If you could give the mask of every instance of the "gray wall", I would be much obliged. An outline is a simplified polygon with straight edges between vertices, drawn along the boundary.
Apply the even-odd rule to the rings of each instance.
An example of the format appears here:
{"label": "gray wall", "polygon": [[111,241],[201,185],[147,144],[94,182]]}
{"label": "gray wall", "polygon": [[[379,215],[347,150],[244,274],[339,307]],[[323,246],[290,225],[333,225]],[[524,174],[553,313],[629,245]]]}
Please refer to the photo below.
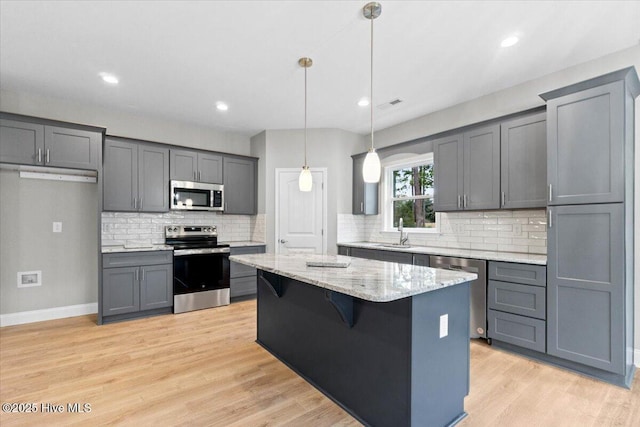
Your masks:
{"label": "gray wall", "polygon": [[[97,262],[98,198],[97,184],[47,181],[19,178],[17,171],[0,170],[0,314],[4,314],[80,304],[95,303],[97,299]],[[17,288],[17,272],[42,270],[42,287]],[[52,225],[54,221],[63,223],[62,233],[52,233]]]}
{"label": "gray wall", "polygon": [[[336,253],[337,223],[337,213],[351,213],[351,202],[352,162],[350,156],[359,150],[362,145],[362,136],[350,132],[334,129],[308,129],[307,152],[308,163],[311,168],[327,168],[327,189],[328,193],[327,208],[327,253]],[[264,161],[259,180],[259,193],[264,193],[264,201],[259,200],[259,211],[266,214],[267,252],[275,252],[275,168],[298,168],[302,166],[304,153],[303,148],[304,130],[268,130],[255,136],[251,142],[253,155],[259,156]]]}

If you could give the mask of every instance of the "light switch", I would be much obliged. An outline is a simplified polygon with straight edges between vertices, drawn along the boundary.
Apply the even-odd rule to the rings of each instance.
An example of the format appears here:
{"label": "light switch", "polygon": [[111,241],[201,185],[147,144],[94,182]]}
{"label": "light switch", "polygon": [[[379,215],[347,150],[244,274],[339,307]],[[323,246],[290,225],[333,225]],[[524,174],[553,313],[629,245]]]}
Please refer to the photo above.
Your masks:
{"label": "light switch", "polygon": [[448,334],[448,314],[445,314],[440,316],[439,334],[439,338],[443,338],[447,336]]}
{"label": "light switch", "polygon": [[62,222],[53,222],[53,232],[56,233],[61,233],[62,231]]}

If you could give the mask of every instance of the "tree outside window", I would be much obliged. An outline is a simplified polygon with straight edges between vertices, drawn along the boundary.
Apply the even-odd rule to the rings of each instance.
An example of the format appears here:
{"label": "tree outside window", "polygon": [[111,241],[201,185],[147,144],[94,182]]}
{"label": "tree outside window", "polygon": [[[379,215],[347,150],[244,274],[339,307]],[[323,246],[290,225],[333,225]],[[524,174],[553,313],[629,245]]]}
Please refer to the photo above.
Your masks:
{"label": "tree outside window", "polygon": [[424,163],[426,164],[393,167],[390,174],[391,194],[391,200],[393,208],[393,228],[398,227],[399,219],[403,218],[403,227],[423,229],[436,228],[436,217],[433,207],[433,163]]}

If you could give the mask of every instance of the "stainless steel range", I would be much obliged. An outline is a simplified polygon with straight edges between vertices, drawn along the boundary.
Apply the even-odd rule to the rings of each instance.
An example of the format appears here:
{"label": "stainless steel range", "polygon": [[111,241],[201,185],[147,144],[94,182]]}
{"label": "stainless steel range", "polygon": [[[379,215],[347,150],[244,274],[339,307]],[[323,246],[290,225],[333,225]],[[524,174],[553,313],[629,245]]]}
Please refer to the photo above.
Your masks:
{"label": "stainless steel range", "polygon": [[173,282],[174,300],[174,313],[178,313],[226,305],[230,303],[229,245],[218,245],[217,240],[217,226],[165,226],[165,243],[174,247],[174,278]]}

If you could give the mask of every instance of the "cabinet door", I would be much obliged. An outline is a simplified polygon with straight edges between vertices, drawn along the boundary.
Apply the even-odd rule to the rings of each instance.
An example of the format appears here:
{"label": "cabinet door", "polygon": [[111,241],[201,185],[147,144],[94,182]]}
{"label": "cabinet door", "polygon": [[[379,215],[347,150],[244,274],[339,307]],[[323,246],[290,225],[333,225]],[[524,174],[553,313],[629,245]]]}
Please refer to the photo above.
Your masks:
{"label": "cabinet door", "polygon": [[364,162],[364,156],[353,159],[352,199],[352,214],[357,215],[378,215],[378,183],[365,183],[362,174],[362,170]]}
{"label": "cabinet door", "polygon": [[140,303],[139,267],[123,267],[121,268],[115,268],[103,269],[103,284],[102,291],[103,295],[102,302],[102,312],[103,316],[121,314],[139,311]]}
{"label": "cabinet door", "polygon": [[198,181],[203,182],[221,184],[223,183],[223,156],[204,153],[198,153]]}
{"label": "cabinet door", "polygon": [[231,157],[224,157],[224,164],[223,168],[224,176],[224,190],[225,208],[224,213],[231,214],[257,214],[256,185],[256,161],[249,159],[242,159]]}
{"label": "cabinet door", "polygon": [[453,135],[451,136],[433,141],[434,161],[434,211],[451,211],[462,210],[463,176],[463,139],[462,134]]}
{"label": "cabinet door", "polygon": [[620,202],[624,200],[624,109],[623,82],[619,81],[550,100],[547,104],[547,144],[548,182],[551,186],[552,196],[548,205],[579,204]]}
{"label": "cabinet door", "polygon": [[546,177],[547,173],[546,136],[546,113],[540,113],[535,115],[516,119],[501,124],[501,138],[500,142],[501,162],[501,207],[506,209],[523,208],[545,207],[547,194]]}
{"label": "cabinet door", "polygon": [[106,211],[137,211],[138,185],[138,146],[134,143],[117,139],[111,139],[107,138],[105,142],[104,149],[103,173],[104,175],[103,209]]}
{"label": "cabinet door", "polygon": [[430,265],[429,259],[429,255],[425,254],[413,254],[413,264],[418,266],[422,266],[429,267]]}
{"label": "cabinet door", "polygon": [[547,350],[549,354],[579,363],[619,374],[624,374],[624,335],[625,331],[624,316],[624,240],[623,203],[613,204],[562,206],[549,207],[547,285]]}
{"label": "cabinet door", "polygon": [[140,310],[146,310],[173,306],[173,264],[164,264],[162,265],[153,265],[140,267],[141,276],[140,279]]}
{"label": "cabinet door", "polygon": [[139,197],[138,210],[146,212],[165,212],[169,211],[169,150],[155,145],[138,144],[138,185]]}
{"label": "cabinet door", "polygon": [[99,133],[81,130],[50,126],[45,126],[45,165],[52,166],[76,169],[80,169],[97,170],[98,164],[98,152],[102,135]]}
{"label": "cabinet door", "polygon": [[494,125],[464,133],[464,179],[463,208],[468,209],[498,209],[500,205],[500,129],[499,125]]}
{"label": "cabinet door", "polygon": [[44,160],[44,126],[42,125],[25,122],[4,119],[0,119],[0,163],[10,163],[31,165],[36,164],[41,164]]}
{"label": "cabinet door", "polygon": [[170,149],[170,180],[192,181],[196,181],[197,177],[198,163],[197,152],[194,151]]}

